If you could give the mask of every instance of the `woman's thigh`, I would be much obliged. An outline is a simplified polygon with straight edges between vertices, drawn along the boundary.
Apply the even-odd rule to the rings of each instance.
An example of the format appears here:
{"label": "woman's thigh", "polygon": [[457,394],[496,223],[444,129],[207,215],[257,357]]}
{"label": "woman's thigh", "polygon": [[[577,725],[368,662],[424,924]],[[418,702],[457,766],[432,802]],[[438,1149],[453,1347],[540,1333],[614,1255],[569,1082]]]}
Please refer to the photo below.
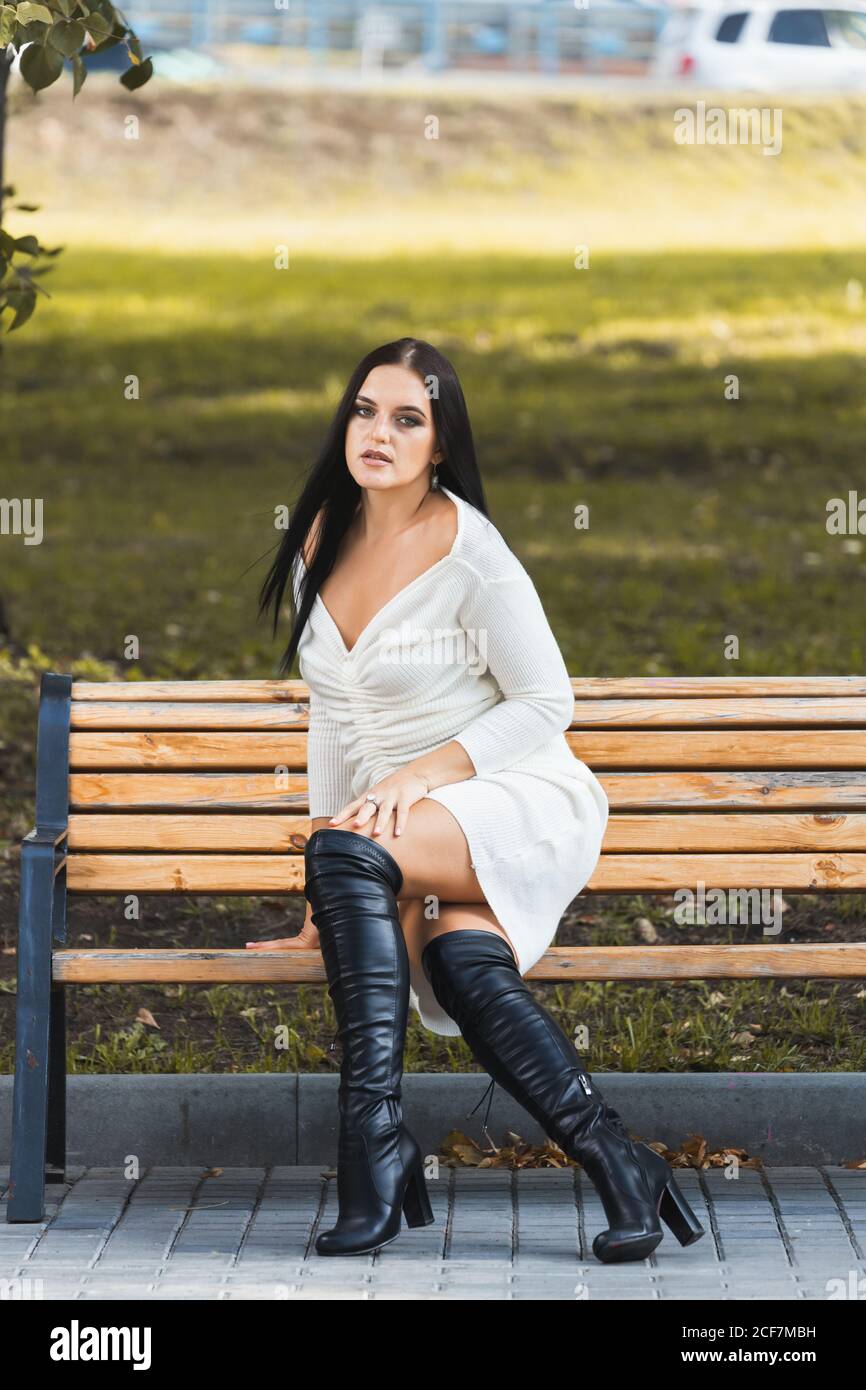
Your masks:
{"label": "woman's thigh", "polygon": [[436,801],[423,799],[411,808],[403,833],[397,838],[390,827],[377,836],[373,835],[374,816],[364,826],[354,827],[349,823],[333,828],[365,835],[383,845],[398,863],[403,874],[403,885],[397,900],[408,953],[421,971],[421,953],[430,939],[444,932],[462,930],[486,930],[500,935],[516,953],[506,933],[488,903],[472,866],[468,844],[462,828],[449,810]]}
{"label": "woman's thigh", "polygon": [[471,862],[471,854],[463,829],[450,811],[440,803],[431,799],[423,799],[411,807],[402,834],[394,836],[394,816],[380,835],[373,835],[374,814],[364,825],[357,827],[348,821],[333,829],[365,835],[386,848],[399,865],[403,876],[400,898],[423,898],[433,895],[443,903],[487,903]]}
{"label": "woman's thigh", "polygon": [[404,899],[399,902],[400,919],[410,958],[417,963],[418,973],[422,973],[421,957],[425,947],[434,937],[451,931],[468,930],[488,931],[502,937],[510,947],[517,963],[516,953],[504,929],[499,923],[488,904],[440,903],[438,917],[428,918],[425,912],[426,902],[422,899]]}

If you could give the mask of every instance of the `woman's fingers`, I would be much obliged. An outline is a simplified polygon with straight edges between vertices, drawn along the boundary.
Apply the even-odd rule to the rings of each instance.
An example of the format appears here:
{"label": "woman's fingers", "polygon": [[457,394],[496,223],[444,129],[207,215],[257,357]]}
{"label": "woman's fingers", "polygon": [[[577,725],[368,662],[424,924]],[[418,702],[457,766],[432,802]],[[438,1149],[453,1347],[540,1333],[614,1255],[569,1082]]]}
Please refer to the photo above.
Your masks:
{"label": "woman's fingers", "polygon": [[375,827],[373,831],[374,835],[379,835],[388,826],[396,804],[396,796],[387,796],[381,803],[377,814]]}
{"label": "woman's fingers", "polygon": [[293,937],[276,939],[272,941],[250,941],[245,943],[245,949],[264,951],[299,949],[319,949],[318,933],[313,934],[302,932]]}
{"label": "woman's fingers", "polygon": [[396,808],[396,814],[395,835],[400,835],[405,827],[409,811],[414,803],[406,796],[398,797]]}

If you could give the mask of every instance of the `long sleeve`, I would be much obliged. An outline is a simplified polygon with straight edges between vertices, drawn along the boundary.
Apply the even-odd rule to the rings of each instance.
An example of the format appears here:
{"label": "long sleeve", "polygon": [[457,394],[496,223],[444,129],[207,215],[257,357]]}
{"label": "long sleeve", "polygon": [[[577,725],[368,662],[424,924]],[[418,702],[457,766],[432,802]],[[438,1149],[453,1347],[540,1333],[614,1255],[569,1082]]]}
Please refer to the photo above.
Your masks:
{"label": "long sleeve", "polygon": [[496,772],[516,762],[567,729],[573,720],[574,698],[570,677],[531,578],[524,572],[482,582],[463,614],[463,625],[476,646],[479,663],[490,672],[504,697],[470,722],[455,738],[468,753],[478,776]]}
{"label": "long sleeve", "polygon": [[310,817],[332,817],[351,800],[351,778],[342,748],[340,724],[326,713],[315,693],[311,689],[307,760]]}

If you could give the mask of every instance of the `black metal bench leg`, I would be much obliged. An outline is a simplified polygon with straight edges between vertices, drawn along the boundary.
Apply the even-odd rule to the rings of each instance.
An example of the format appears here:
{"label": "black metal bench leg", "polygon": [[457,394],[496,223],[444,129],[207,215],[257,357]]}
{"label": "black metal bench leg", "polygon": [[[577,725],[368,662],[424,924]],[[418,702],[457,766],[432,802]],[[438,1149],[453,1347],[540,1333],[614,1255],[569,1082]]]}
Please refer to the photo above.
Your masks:
{"label": "black metal bench leg", "polygon": [[45,1180],[49,1183],[65,1182],[66,1144],[66,996],[65,984],[52,983],[51,990],[49,1040],[49,1070],[46,1161],[45,1168]]}
{"label": "black metal bench leg", "polygon": [[28,837],[22,844],[18,956],[18,982],[11,1163],[6,1216],[7,1222],[43,1220],[48,1100],[50,1066],[49,1055],[52,955],[52,915],[54,903],[55,852],[54,843],[40,842]]}

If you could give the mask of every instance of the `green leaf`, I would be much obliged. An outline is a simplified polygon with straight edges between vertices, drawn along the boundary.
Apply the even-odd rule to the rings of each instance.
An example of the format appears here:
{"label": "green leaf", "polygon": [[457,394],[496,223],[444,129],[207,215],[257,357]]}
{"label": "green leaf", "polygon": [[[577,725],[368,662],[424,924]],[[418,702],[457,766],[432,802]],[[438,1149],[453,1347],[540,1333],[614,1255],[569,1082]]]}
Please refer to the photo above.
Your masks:
{"label": "green leaf", "polygon": [[42,294],[46,297],[50,298],[51,296],[47,290],[36,281],[35,274],[27,267],[18,267],[17,272],[19,283],[26,288],[32,288],[33,291]]}
{"label": "green leaf", "polygon": [[140,40],[134,35],[128,39],[127,44],[129,51],[136,61],[142,63],[142,50]]}
{"label": "green leaf", "polygon": [[32,22],[38,22],[50,25],[54,23],[54,17],[51,12],[46,6],[36,3],[32,0],[23,0],[16,6],[17,21],[22,24],[28,24]]}
{"label": "green leaf", "polygon": [[0,250],[9,260],[13,256],[15,249],[15,240],[9,233],[0,228]]}
{"label": "green leaf", "polygon": [[39,210],[41,205],[34,205],[27,203],[16,203],[14,205],[17,210],[32,212]]}
{"label": "green leaf", "polygon": [[125,29],[124,25],[119,24],[119,16],[113,6],[106,0],[98,0],[90,7],[90,13],[84,21],[89,29],[91,19],[97,25],[101,26],[100,32],[106,35],[117,31],[121,36]]}
{"label": "green leaf", "polygon": [[66,57],[71,57],[76,54],[85,42],[86,32],[84,24],[77,20],[57,20],[47,37],[47,42],[51,43],[58,51]]}
{"label": "green leaf", "polygon": [[77,0],[53,0],[56,6],[67,19],[71,18],[74,11],[77,7]]}
{"label": "green leaf", "polygon": [[86,80],[87,70],[84,62],[80,55],[76,54],[72,56],[73,78],[73,99],[75,98]]}
{"label": "green leaf", "polygon": [[10,333],[24,324],[32,314],[36,303],[36,293],[30,289],[19,291],[9,291],[8,300],[10,307],[16,307],[16,312],[9,329]]}
{"label": "green leaf", "polygon": [[15,238],[14,245],[15,251],[30,255],[38,255],[40,250],[38,240],[34,235],[31,234]]}
{"label": "green leaf", "polygon": [[93,10],[97,11],[108,21],[112,28],[118,26],[121,22],[118,12],[110,0],[97,0]]}
{"label": "green leaf", "polygon": [[152,58],[149,57],[139,64],[135,64],[121,74],[120,81],[128,90],[132,91],[142,86],[150,79],[153,74]]}
{"label": "green leaf", "polygon": [[14,7],[3,5],[0,9],[0,47],[4,47],[11,41],[18,21],[16,11]]}
{"label": "green leaf", "polygon": [[21,53],[20,68],[21,75],[34,92],[46,88],[60,77],[64,64],[63,55],[54,48],[31,42]]}
{"label": "green leaf", "polygon": [[91,11],[83,21],[85,27],[97,43],[111,34],[113,24],[97,11]]}

